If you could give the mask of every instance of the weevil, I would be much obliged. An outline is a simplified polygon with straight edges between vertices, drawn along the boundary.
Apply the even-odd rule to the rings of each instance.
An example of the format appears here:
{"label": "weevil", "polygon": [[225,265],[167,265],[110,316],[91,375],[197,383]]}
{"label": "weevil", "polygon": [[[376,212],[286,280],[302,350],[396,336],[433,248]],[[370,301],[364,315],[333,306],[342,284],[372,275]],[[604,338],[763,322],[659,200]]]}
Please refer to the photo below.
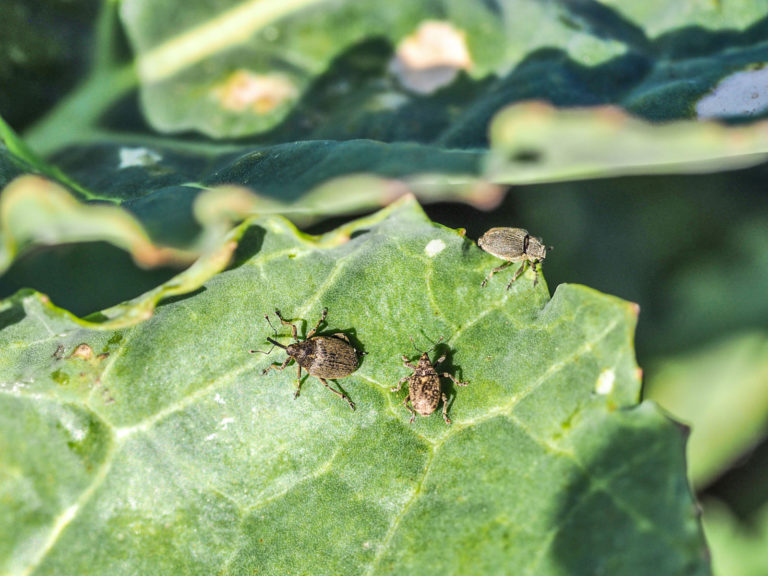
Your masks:
{"label": "weevil", "polygon": [[530,265],[534,272],[534,286],[538,283],[538,277],[537,264],[545,259],[547,254],[547,248],[541,239],[530,236],[527,230],[519,228],[495,227],[487,231],[478,241],[478,246],[483,250],[507,262],[493,269],[480,285],[484,288],[495,273],[504,269],[514,262],[523,262],[507,286],[508,290],[514,281],[523,273],[526,267]]}
{"label": "weevil", "polygon": [[[417,365],[412,364],[406,356],[402,355],[403,365],[413,370],[413,374],[402,377],[397,386],[391,388],[392,393],[400,390],[404,382],[408,382],[409,392],[403,403],[411,413],[411,418],[409,423],[413,423],[417,414],[424,416],[430,416],[436,409],[442,399],[443,405],[442,416],[447,425],[452,423],[447,415],[448,399],[440,384],[440,377],[449,378],[458,386],[465,386],[469,383],[459,381],[452,375],[446,372],[438,373],[434,368],[445,360],[446,356],[442,356],[432,363],[428,354],[443,340],[442,336],[435,345],[428,351],[422,351],[416,348],[421,354]],[[411,406],[407,405],[410,400]]]}
{"label": "weevil", "polygon": [[[281,344],[272,338],[267,337],[268,342],[286,351],[287,357],[281,365],[273,364],[263,370],[261,374],[267,374],[271,369],[282,370],[292,361],[296,362],[298,370],[294,398],[298,398],[300,394],[302,369],[306,370],[308,374],[319,379],[326,388],[347,402],[351,409],[355,411],[355,405],[345,393],[330,386],[326,379],[336,379],[348,376],[358,368],[359,364],[358,356],[360,353],[354,348],[345,334],[337,333],[330,335],[316,335],[319,326],[325,321],[328,310],[324,308],[320,318],[314,328],[308,332],[304,340],[299,340],[295,324],[287,321],[283,318],[279,310],[275,309],[275,314],[283,325],[291,326],[291,333],[294,343],[287,346]],[[264,316],[270,324],[269,316]],[[251,350],[252,353],[261,351]]]}

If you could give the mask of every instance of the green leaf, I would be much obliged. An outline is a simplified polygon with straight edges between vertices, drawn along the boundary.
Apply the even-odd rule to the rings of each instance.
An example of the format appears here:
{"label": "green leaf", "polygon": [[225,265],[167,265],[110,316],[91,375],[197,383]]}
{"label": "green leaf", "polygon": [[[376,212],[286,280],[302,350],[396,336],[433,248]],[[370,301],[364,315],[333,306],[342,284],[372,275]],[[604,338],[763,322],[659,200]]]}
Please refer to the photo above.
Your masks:
{"label": "green leaf", "polygon": [[689,475],[695,487],[702,488],[729,468],[764,437],[768,428],[768,339],[764,333],[751,333],[729,338],[692,354],[660,360],[653,368],[648,382],[647,397],[657,402],[677,418],[692,426],[692,433],[688,448]]}
{"label": "green leaf", "polygon": [[[24,173],[46,174],[83,200],[104,200],[125,205],[157,248],[181,248],[198,256],[201,228],[192,208],[201,189],[222,183],[249,186],[262,196],[251,212],[284,212],[299,224],[375,208],[410,189],[422,200],[461,200],[483,209],[497,205],[500,190],[484,182],[515,184],[627,173],[737,168],[760,160],[766,152],[762,126],[727,129],[693,123],[656,128],[594,110],[572,123],[573,113],[553,116],[542,108],[521,125],[513,110],[502,112],[494,123],[490,153],[487,135],[489,120],[512,102],[542,98],[561,106],[615,104],[652,119],[690,117],[698,101],[734,72],[758,73],[768,48],[757,40],[764,5],[727,7],[729,21],[754,28],[721,37],[714,32],[701,43],[667,23],[684,14],[711,25],[711,10],[694,2],[667,14],[657,6],[636,12],[597,4],[521,2],[477,3],[449,0],[428,3],[338,2],[331,4],[305,0],[185,4],[182,12],[172,0],[105,2],[98,16],[86,9],[89,33],[78,37],[77,52],[91,50],[93,66],[74,91],[27,132],[26,144],[0,124],[7,151],[0,149],[0,185]],[[448,26],[468,55],[453,82],[424,94],[413,92],[392,68],[403,45],[429,23]],[[247,110],[223,112],[215,97],[218,79],[240,73],[244,62],[257,74],[293,77],[303,97],[262,114]],[[249,140],[211,142],[191,133],[174,139],[150,133],[141,113],[170,129],[191,128],[224,136],[251,136]],[[363,173],[404,180],[405,185],[371,181],[371,186],[337,186],[329,180]],[[656,38],[642,30],[663,19],[669,36]],[[75,21],[66,20],[63,34],[77,35]],[[126,32],[136,53],[121,45]],[[143,110],[133,100],[141,90]],[[610,146],[599,145],[599,137],[610,138]],[[17,39],[6,39],[12,52]]]}
{"label": "green leaf", "polygon": [[692,0],[671,4],[661,0],[650,0],[642,3],[612,3],[612,7],[626,18],[645,29],[649,37],[655,38],[664,33],[690,26],[696,26],[708,31],[748,30],[762,22],[768,12],[768,5],[763,1],[739,0],[713,5],[697,0]]}
{"label": "green leaf", "polygon": [[[550,300],[542,275],[536,287],[530,270],[507,289],[504,274],[482,289],[479,282],[498,262],[455,231],[430,223],[411,199],[320,237],[303,236],[279,216],[250,220],[230,269],[209,279],[195,294],[165,303],[144,324],[116,330],[88,329],[32,291],[0,303],[0,542],[0,568],[11,574],[112,573],[266,574],[507,573],[510,566],[526,574],[623,573],[708,574],[696,512],[685,478],[683,432],[651,403],[637,404],[640,387],[632,346],[637,307],[580,286],[561,285]],[[273,332],[262,317],[277,307],[306,334],[325,305],[329,311],[324,333],[343,331],[366,352],[356,373],[337,382],[358,404],[355,413],[311,376],[294,402],[294,370],[261,376],[259,372],[284,354],[251,355]],[[444,368],[470,384],[460,389],[449,385],[451,427],[436,414],[409,424],[401,393],[388,390],[407,372],[399,356],[415,356],[409,337],[423,348],[443,335],[446,341],[432,355],[448,353]],[[288,343],[288,329],[280,325],[279,341]]]}
{"label": "green leaf", "polygon": [[[482,33],[502,36],[495,12],[489,5],[479,4],[468,10],[458,1],[442,0],[432,3],[417,3],[401,0],[379,3],[336,2],[331,6],[320,0],[251,0],[247,2],[226,1],[216,5],[200,1],[189,2],[181,15],[176,1],[125,0],[121,4],[121,16],[137,56],[144,108],[154,127],[164,132],[192,129],[214,136],[244,136],[269,129],[283,119],[297,102],[313,78],[327,70],[334,58],[352,46],[373,37],[382,37],[396,43],[415,30],[420,22],[443,17],[449,22],[457,20],[475,44]],[[485,47],[480,53],[491,58],[499,53]],[[488,63],[479,63],[479,69],[489,70]],[[167,25],[173,14],[173,28]]]}
{"label": "green leaf", "polygon": [[491,149],[484,172],[491,181],[515,184],[607,177],[624,174],[656,174],[660,173],[713,172],[758,164],[768,158],[768,123],[762,122],[748,126],[727,128],[717,123],[682,121],[659,126],[631,117],[615,108],[594,108],[578,110],[561,110],[539,103],[527,103],[509,107],[495,117],[490,128]]}
{"label": "green leaf", "polygon": [[739,521],[723,503],[710,499],[704,503],[702,518],[712,556],[713,572],[716,576],[749,576],[766,573],[768,569],[768,506],[764,505],[754,513],[756,517],[751,525]]}
{"label": "green leaf", "polygon": [[232,187],[212,188],[201,193],[195,200],[196,217],[202,228],[191,250],[158,245],[152,242],[141,223],[121,207],[80,203],[61,187],[40,177],[27,175],[16,179],[4,189],[0,202],[0,230],[2,237],[0,248],[0,271],[5,271],[17,255],[36,245],[66,244],[71,242],[106,241],[127,251],[138,265],[148,267],[164,264],[189,265],[187,269],[162,284],[130,301],[116,305],[80,323],[84,325],[96,323],[103,328],[114,328],[134,324],[151,316],[157,303],[164,298],[196,290],[207,280],[227,265],[245,228],[241,226],[230,230],[233,220],[242,219],[258,201],[247,191]]}

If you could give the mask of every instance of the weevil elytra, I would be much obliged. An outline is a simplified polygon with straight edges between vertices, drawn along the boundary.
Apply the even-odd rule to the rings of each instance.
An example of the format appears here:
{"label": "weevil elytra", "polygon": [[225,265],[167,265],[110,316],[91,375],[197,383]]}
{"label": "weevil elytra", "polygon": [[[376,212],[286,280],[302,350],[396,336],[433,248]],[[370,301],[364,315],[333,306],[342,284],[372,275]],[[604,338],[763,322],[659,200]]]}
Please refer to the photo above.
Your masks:
{"label": "weevil elytra", "polygon": [[422,352],[417,365],[413,365],[405,355],[402,356],[403,366],[413,369],[413,374],[401,378],[396,387],[391,388],[392,393],[400,390],[404,382],[408,382],[409,392],[403,403],[411,413],[411,418],[409,423],[413,423],[417,414],[424,416],[430,416],[436,409],[442,399],[443,405],[442,416],[447,425],[452,423],[447,414],[448,401],[446,393],[441,390],[440,377],[450,378],[457,386],[465,386],[469,383],[459,381],[452,375],[446,372],[438,373],[434,368],[445,360],[445,354],[432,363],[428,354],[443,340],[442,336],[430,350]]}
{"label": "weevil elytra", "polygon": [[[299,340],[295,324],[287,321],[283,318],[279,310],[275,309],[275,314],[283,325],[291,326],[291,333],[294,343],[287,346],[281,344],[272,338],[267,337],[268,342],[286,351],[287,357],[281,365],[273,364],[263,370],[261,374],[266,374],[270,369],[283,370],[292,361],[296,362],[298,370],[296,391],[293,398],[297,398],[300,394],[302,367],[310,375],[318,378],[326,388],[346,401],[351,409],[355,411],[355,405],[345,393],[330,386],[326,379],[336,379],[348,376],[358,368],[358,351],[354,348],[345,334],[339,333],[328,335],[315,335],[319,327],[325,320],[328,310],[324,308],[320,318],[313,329],[309,331],[303,340]],[[270,317],[264,315],[268,322]],[[251,350],[252,353],[261,351]]]}
{"label": "weevil elytra", "polygon": [[547,254],[547,248],[543,243],[541,239],[530,236],[527,230],[519,228],[496,227],[487,231],[478,241],[478,246],[485,251],[507,262],[493,269],[480,285],[484,287],[493,275],[507,267],[513,262],[523,262],[507,286],[508,290],[514,281],[523,273],[526,267],[530,265],[534,272],[534,286],[538,283],[538,277],[537,264],[545,259]]}

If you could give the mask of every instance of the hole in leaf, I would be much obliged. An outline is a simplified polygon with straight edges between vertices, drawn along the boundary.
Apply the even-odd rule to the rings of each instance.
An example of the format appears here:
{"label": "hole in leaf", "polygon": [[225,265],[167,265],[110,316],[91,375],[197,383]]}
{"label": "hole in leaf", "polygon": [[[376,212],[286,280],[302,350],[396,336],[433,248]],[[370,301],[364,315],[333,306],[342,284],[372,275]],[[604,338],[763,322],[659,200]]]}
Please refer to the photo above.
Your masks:
{"label": "hole in leaf", "polygon": [[519,149],[510,156],[510,161],[522,164],[532,164],[541,162],[543,158],[541,151],[533,149]]}

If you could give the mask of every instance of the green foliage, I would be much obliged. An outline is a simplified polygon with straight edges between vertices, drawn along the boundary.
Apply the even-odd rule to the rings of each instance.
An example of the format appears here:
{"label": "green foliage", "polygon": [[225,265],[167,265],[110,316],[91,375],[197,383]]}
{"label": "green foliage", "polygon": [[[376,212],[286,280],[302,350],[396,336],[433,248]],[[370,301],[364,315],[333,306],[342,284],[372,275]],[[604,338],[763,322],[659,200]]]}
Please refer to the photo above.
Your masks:
{"label": "green foliage", "polygon": [[[748,450],[768,425],[768,343],[764,334],[749,334],[728,340],[684,358],[674,358],[661,363],[654,371],[654,377],[648,381],[647,395],[693,427],[693,431],[688,448],[689,474],[695,486],[705,486],[732,465],[734,459]],[[734,391],[734,382],[739,384]],[[733,419],[735,413],[740,417]]]}
{"label": "green foliage", "polygon": [[[534,289],[530,270],[507,291],[502,281],[481,290],[480,281],[497,261],[456,232],[430,223],[411,200],[318,238],[300,235],[281,218],[250,221],[231,269],[212,278],[195,294],[164,305],[145,323],[119,330],[88,329],[32,291],[5,301],[2,311],[0,389],[3,430],[2,462],[4,493],[12,499],[1,534],[3,568],[12,573],[157,573],[182,570],[192,573],[391,573],[502,572],[512,564],[531,574],[566,574],[621,570],[625,573],[706,574],[695,510],[683,472],[683,435],[651,404],[636,405],[640,385],[631,345],[636,314],[634,306],[583,287],[562,285],[550,301],[543,280]],[[283,354],[250,355],[273,332],[262,317],[277,306],[305,332],[328,306],[327,332],[342,330],[367,352],[357,373],[338,382],[359,406],[355,413],[310,376],[294,402],[294,370],[261,377],[258,372]],[[410,336],[423,345],[445,335],[448,369],[470,382],[466,389],[449,387],[451,428],[437,414],[410,424],[401,397],[388,390],[406,372],[399,355],[412,355]]]}
{"label": "green foliage", "polygon": [[[545,264],[547,277],[580,281],[643,303],[639,350],[664,357],[647,361],[651,397],[695,426],[689,450],[691,479],[699,489],[724,472],[765,434],[763,331],[738,339],[746,327],[764,329],[766,212],[739,205],[740,194],[763,194],[763,167],[727,175],[723,171],[763,163],[768,151],[764,119],[763,64],[768,58],[768,2],[642,2],[257,0],[111,1],[5,0],[0,23],[0,215],[0,543],[0,573],[508,573],[511,565],[528,574],[630,573],[705,574],[709,569],[684,470],[684,433],[640,395],[633,345],[636,307],[580,286],[561,284],[552,296],[527,273],[506,293],[504,276],[483,291],[478,282],[497,262],[461,234],[429,222],[411,199],[349,225],[337,221],[413,194],[421,202],[461,202],[485,211],[500,205],[506,185],[526,185],[487,219],[470,210],[445,212],[456,227],[522,225],[558,248]],[[339,382],[359,405],[354,414],[310,377],[298,402],[291,401],[292,372],[258,376],[270,358],[248,355],[271,332],[262,317],[278,306],[305,331],[328,305],[328,330],[344,330],[368,352],[356,374]],[[422,347],[445,335],[448,367],[471,385],[451,391],[452,429],[437,416],[408,425],[402,398],[387,391],[405,372],[399,355],[412,352],[409,335]],[[747,531],[728,511],[715,509],[707,521],[717,570],[747,573],[760,563],[765,530]],[[414,61],[414,45],[436,41],[452,47],[426,66]],[[710,177],[610,179],[579,184],[585,178],[719,171]],[[325,236],[311,237],[293,229],[330,218]],[[712,115],[739,118],[742,126],[708,123]],[[696,353],[685,348],[733,337]]]}
{"label": "green foliage", "polygon": [[765,573],[768,569],[768,550],[764,544],[768,539],[768,510],[765,506],[756,511],[753,525],[746,525],[734,516],[722,502],[710,501],[705,502],[705,511],[703,519],[709,545],[712,552],[714,573],[735,576],[748,576]]}
{"label": "green foliage", "polygon": [[[761,126],[727,130],[696,122],[658,128],[603,111],[577,114],[524,105],[497,115],[488,139],[489,122],[508,105],[527,99],[543,99],[560,106],[619,105],[645,118],[691,118],[699,100],[735,71],[749,71],[765,60],[768,48],[760,37],[767,8],[760,3],[721,6],[716,25],[707,9],[694,3],[685,9],[668,10],[653,4],[640,9],[610,8],[594,3],[499,2],[467,4],[461,1],[354,3],[309,1],[193,2],[180,12],[173,1],[126,0],[66,8],[51,0],[41,12],[39,33],[26,29],[28,42],[19,44],[16,28],[0,36],[0,45],[16,56],[4,74],[11,79],[46,65],[60,69],[64,86],[79,74],[82,82],[48,114],[36,119],[21,141],[7,125],[0,123],[0,186],[23,174],[42,174],[60,183],[78,198],[118,203],[140,222],[143,234],[160,248],[183,248],[187,258],[162,258],[160,264],[184,263],[201,254],[210,234],[193,209],[202,190],[226,184],[245,185],[260,194],[243,211],[247,213],[283,212],[299,223],[376,208],[404,193],[401,184],[338,185],[336,194],[328,193],[328,179],[363,173],[401,180],[423,201],[459,200],[487,209],[499,201],[499,189],[493,186],[603,176],[619,173],[725,169],[759,162],[767,151]],[[425,92],[413,90],[408,76],[393,67],[402,46],[417,39],[425,22],[441,22],[466,55],[432,65],[453,70],[456,78]],[[74,37],[71,60],[42,49],[55,14],[65,28],[52,37],[55,43]],[[19,26],[30,18],[28,6],[13,0],[5,26]],[[25,243],[6,230],[5,268],[18,257],[13,247]],[[677,24],[682,15],[709,28],[695,36]],[[25,126],[16,101],[2,112]],[[55,234],[45,244],[73,242],[81,238]],[[26,83],[14,84],[18,101],[29,95]],[[721,31],[725,21],[743,29],[738,33]],[[198,133],[159,137],[155,130]],[[430,76],[416,65],[408,74]],[[200,137],[200,133],[223,137],[218,142]]]}

